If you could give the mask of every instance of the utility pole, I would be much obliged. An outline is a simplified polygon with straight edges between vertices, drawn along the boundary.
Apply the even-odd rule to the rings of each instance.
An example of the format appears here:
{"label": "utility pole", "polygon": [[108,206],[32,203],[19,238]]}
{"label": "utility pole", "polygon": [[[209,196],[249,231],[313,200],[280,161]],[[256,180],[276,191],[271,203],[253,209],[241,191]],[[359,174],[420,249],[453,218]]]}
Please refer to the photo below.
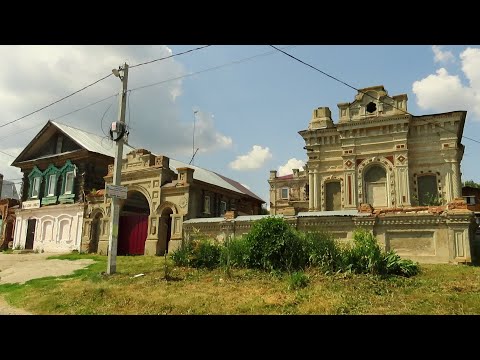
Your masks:
{"label": "utility pole", "polygon": [[[123,149],[125,130],[125,120],[128,74],[128,65],[125,63],[124,65],[119,67],[119,69],[113,69],[112,71],[115,76],[119,77],[122,83],[120,96],[119,99],[119,112],[117,126],[112,129],[112,133],[117,132],[117,139],[113,138],[116,142],[116,149],[114,162],[113,185],[121,185],[121,173],[123,154]],[[108,252],[107,274],[114,274],[116,271],[116,264],[119,222],[119,198],[115,196],[112,196],[111,209],[111,219]]]}

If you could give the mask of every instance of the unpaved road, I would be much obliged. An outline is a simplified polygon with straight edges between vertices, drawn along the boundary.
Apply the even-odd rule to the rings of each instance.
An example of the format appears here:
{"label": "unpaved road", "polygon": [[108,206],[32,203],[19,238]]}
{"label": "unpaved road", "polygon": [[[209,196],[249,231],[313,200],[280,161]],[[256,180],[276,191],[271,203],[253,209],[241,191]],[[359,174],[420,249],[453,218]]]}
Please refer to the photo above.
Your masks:
{"label": "unpaved road", "polygon": [[[46,258],[55,254],[37,254],[33,253],[27,254],[10,254],[0,253],[0,284],[11,283],[18,283],[22,284],[31,279],[53,276],[59,276],[71,274],[76,270],[84,268],[95,261],[91,259],[80,259],[75,261],[54,259],[49,261]],[[7,304],[0,294],[0,315],[29,314],[21,309],[14,308]]]}

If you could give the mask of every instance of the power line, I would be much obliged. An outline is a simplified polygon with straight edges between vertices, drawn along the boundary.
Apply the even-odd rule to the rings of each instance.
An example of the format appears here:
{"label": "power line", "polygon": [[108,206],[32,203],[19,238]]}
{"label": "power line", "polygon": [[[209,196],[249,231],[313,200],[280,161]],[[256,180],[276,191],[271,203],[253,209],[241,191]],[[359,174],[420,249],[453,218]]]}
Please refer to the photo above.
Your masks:
{"label": "power line", "polygon": [[[198,74],[215,70],[221,69],[221,68],[246,62],[258,57],[265,56],[273,54],[277,52],[276,50],[262,53],[220,65],[184,75],[177,77],[164,80],[132,89],[129,90],[131,96],[132,91],[140,90],[146,88],[158,85],[188,77],[190,77]],[[85,109],[92,106],[109,99],[118,95],[118,93],[116,93],[100,100],[69,112],[57,117],[53,119],[54,121],[77,112]],[[17,134],[31,130],[37,127],[43,125],[41,124],[33,127],[16,132],[0,138],[1,139],[8,137],[12,135]],[[293,48],[297,45],[292,45],[282,48],[284,49]],[[134,66],[138,66],[142,64],[138,64]],[[129,126],[131,124],[129,118]],[[180,53],[176,55],[180,55]],[[1,126],[5,126],[5,124]]]}
{"label": "power line", "polygon": [[11,157],[15,158],[16,157],[12,155],[1,150],[0,149],[0,153],[2,153],[10,157]]}
{"label": "power line", "polygon": [[[407,111],[397,107],[395,105],[386,103],[382,100],[374,98],[373,96],[345,82],[323,71],[312,65],[307,63],[300,59],[272,45],[269,45],[278,51],[295,60],[321,73],[326,76],[331,78],[338,82],[339,82],[354,90],[370,97],[375,100],[399,110],[417,119],[424,121],[441,129],[447,132],[453,133],[457,136],[457,132],[447,129],[435,123],[430,122],[425,119],[420,118],[422,117],[417,117]],[[478,140],[462,135],[463,138],[473,141],[480,144]],[[387,95],[385,97],[390,98],[388,99],[395,100]]]}
{"label": "power line", "polygon": [[23,116],[12,121],[0,125],[0,128],[16,122],[27,117],[47,108],[64,100],[88,88],[104,80],[112,75],[112,73],[109,74],[88,85],[64,97],[45,106],[41,108]]}
{"label": "power line", "polygon": [[[261,53],[253,56],[234,61],[213,67],[205,69],[177,77],[164,80],[150,84],[131,89],[129,91],[134,91],[154,86],[159,85],[164,83],[181,79],[186,77],[190,77],[202,73],[219,69],[225,67],[245,62],[253,59],[259,57],[269,55],[277,52],[275,51],[271,51],[269,52]],[[289,48],[296,47],[296,45],[291,45],[284,48]]]}
{"label": "power line", "polygon": [[[66,99],[104,80],[112,75],[110,72],[109,74],[86,86],[72,93],[41,108],[27,114],[21,117],[6,123],[0,125],[0,129],[1,128],[16,122],[45,109]],[[132,68],[144,65],[158,61],[163,60],[198,50],[211,46],[211,45],[204,46],[192,49],[176,54],[171,55],[166,57],[156,59],[142,63],[131,66],[129,67]],[[62,116],[69,115],[67,114]]]}
{"label": "power line", "polygon": [[178,56],[191,52],[202,49],[208,47],[212,46],[210,45],[205,45],[207,46],[203,46],[192,49],[182,52],[161,58],[160,58],[145,62],[134,65],[129,66],[130,69],[133,68],[144,65],[152,63],[158,61],[164,60],[170,58],[174,58],[172,57]]}
{"label": "power line", "polygon": [[58,119],[62,118],[69,115],[87,108],[92,106],[109,99],[118,95],[118,93],[112,95],[95,102],[87,105],[78,109],[72,111],[52,119],[54,121]]}
{"label": "power line", "polygon": [[[109,99],[118,95],[118,93],[102,99],[95,102],[82,107],[52,119],[50,119],[54,121],[69,115],[87,108],[92,106]],[[26,129],[11,133],[5,136],[0,137],[0,139],[2,139],[10,137],[14,135],[29,131],[36,128],[45,125],[42,123]]]}

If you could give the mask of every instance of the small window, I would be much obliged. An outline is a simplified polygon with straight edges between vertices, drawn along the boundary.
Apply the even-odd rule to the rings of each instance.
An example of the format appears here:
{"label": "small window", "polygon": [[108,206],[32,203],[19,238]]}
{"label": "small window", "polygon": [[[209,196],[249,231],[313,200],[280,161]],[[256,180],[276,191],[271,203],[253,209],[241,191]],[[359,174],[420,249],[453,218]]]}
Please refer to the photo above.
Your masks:
{"label": "small window", "polygon": [[366,107],[366,111],[369,113],[373,113],[375,112],[377,108],[375,103],[373,102],[369,102],[371,103],[368,103]]}
{"label": "small window", "polygon": [[226,211],[226,207],[227,205],[225,201],[221,201],[220,204],[220,215],[224,215]]}
{"label": "small window", "polygon": [[64,193],[67,194],[71,194],[73,190],[74,178],[74,172],[72,171],[70,171],[66,173],[65,180],[65,189]]}
{"label": "small window", "polygon": [[48,189],[48,196],[54,196],[55,194],[56,179],[56,175],[53,174],[49,176]]}
{"label": "small window", "polygon": [[32,196],[32,198],[37,198],[39,195],[40,186],[41,178],[39,177],[35,177],[33,181]]}
{"label": "small window", "polygon": [[288,194],[289,196],[289,189],[287,188],[282,188],[281,191],[281,198],[283,199],[287,199],[289,198]]}
{"label": "small window", "polygon": [[210,214],[210,198],[209,196],[205,196],[204,201],[204,213]]}
{"label": "small window", "polygon": [[467,205],[475,205],[475,196],[465,196],[464,198],[465,200]]}

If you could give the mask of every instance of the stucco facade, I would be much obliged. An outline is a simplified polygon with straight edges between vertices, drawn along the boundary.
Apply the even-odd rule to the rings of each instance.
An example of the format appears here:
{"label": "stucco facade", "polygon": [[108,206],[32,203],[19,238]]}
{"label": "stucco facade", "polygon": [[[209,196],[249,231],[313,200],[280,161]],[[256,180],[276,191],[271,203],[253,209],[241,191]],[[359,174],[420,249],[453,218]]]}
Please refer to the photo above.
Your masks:
{"label": "stucco facade", "polygon": [[[192,165],[188,165],[161,155],[155,155],[144,149],[138,149],[128,153],[122,163],[121,185],[128,188],[127,199],[120,201],[119,245],[120,253],[152,255],[163,254],[178,247],[182,239],[183,221],[192,218],[208,218],[222,215],[227,211],[235,209],[239,214],[250,215],[259,214],[263,201],[237,182],[210,171]],[[82,242],[82,251],[96,251],[101,254],[107,254],[108,246],[111,199],[102,192],[87,197],[88,204],[86,217],[84,221],[84,232]],[[109,174],[105,178],[106,184],[111,184],[113,179],[113,166],[109,166]]]}
{"label": "stucco facade", "polygon": [[65,204],[34,209],[27,209],[17,212],[17,216],[15,230],[15,236],[13,246],[14,249],[30,249],[37,252],[50,252],[55,253],[69,252],[75,250],[80,251],[81,238],[84,209],[83,202],[82,204]]}
{"label": "stucco facade", "polygon": [[[352,103],[339,103],[339,120],[333,123],[329,107],[315,109],[307,129],[299,132],[305,142],[306,154],[308,158],[303,176],[308,186],[308,211],[324,211],[356,209],[363,203],[369,203],[375,208],[402,207],[414,205],[424,205],[437,202],[445,204],[461,196],[461,174],[460,165],[465,147],[461,143],[466,111],[459,111],[421,116],[413,116],[407,113],[407,95],[403,94],[390,97],[382,85],[361,89]],[[302,210],[294,203],[284,201],[281,195],[284,180],[271,174],[269,181],[270,189],[271,213],[283,212],[297,213]],[[302,182],[297,181],[290,190],[297,191]]]}

